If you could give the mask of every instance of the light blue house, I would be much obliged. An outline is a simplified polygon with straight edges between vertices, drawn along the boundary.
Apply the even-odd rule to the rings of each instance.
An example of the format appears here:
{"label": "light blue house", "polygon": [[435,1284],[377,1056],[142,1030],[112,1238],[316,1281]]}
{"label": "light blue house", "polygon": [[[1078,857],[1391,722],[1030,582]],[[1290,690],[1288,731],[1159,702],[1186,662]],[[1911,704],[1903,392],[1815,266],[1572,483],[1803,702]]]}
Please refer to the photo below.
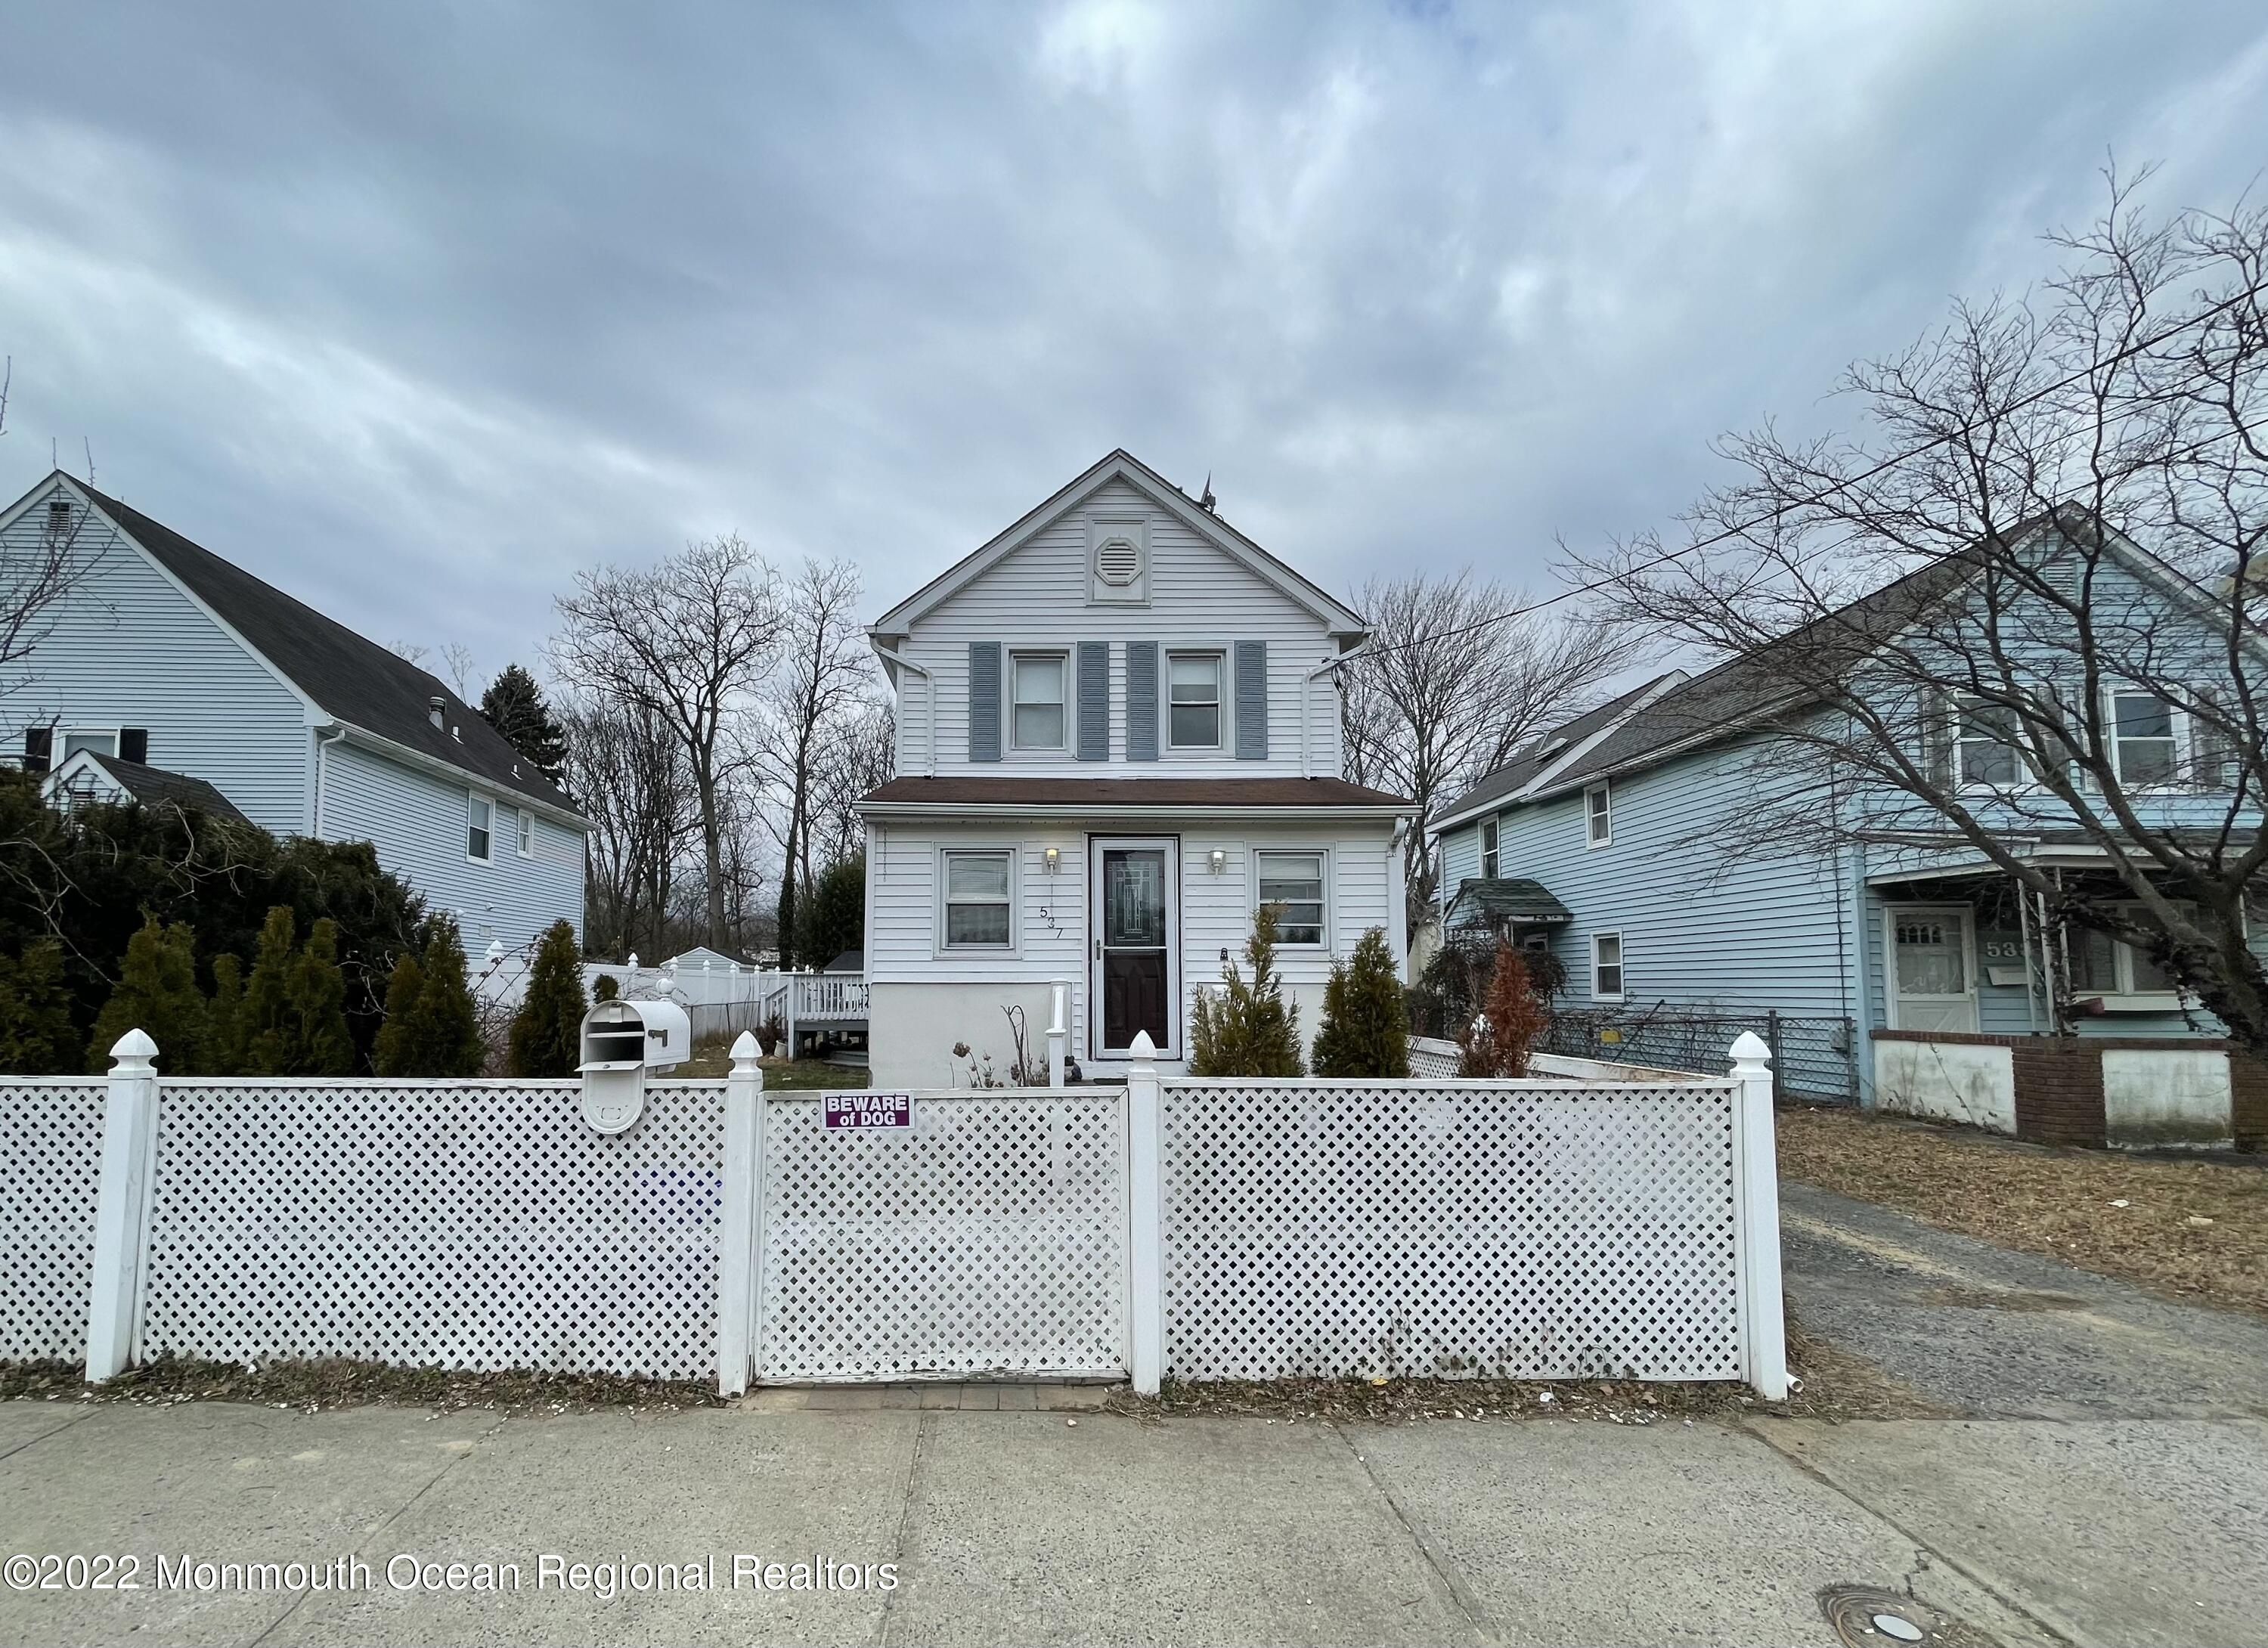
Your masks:
{"label": "light blue house", "polygon": [[64,567],[60,595],[33,615],[0,688],[0,736],[27,769],[68,781],[71,794],[190,793],[169,776],[210,787],[249,820],[276,834],[373,843],[380,864],[459,920],[468,951],[520,945],[561,918],[582,928],[585,822],[571,802],[438,679],[131,508],[57,471],[0,514],[0,549],[13,588],[44,568]]}
{"label": "light blue house", "polygon": [[[1854,681],[1882,681],[1882,725],[1910,739],[1914,769],[1959,798],[2019,859],[2080,887],[2107,883],[2107,853],[2032,776],[2005,715],[1960,693],[1977,570],[1955,559],[1941,562],[1806,629],[1698,673],[1668,673],[1549,732],[1451,805],[1433,828],[1441,857],[1441,923],[1452,937],[1489,929],[1558,958],[1567,979],[1560,1004],[1635,1042],[1652,1019],[1775,1015],[1804,1033],[1786,1040],[1784,1090],[1880,1102],[2036,1136],[2102,1141],[2105,1083],[2110,1137],[2228,1137],[2231,1099],[2242,1112],[2258,1067],[2229,1060],[2213,1022],[2141,950],[2082,926],[2050,921],[2045,906],[1909,791],[1849,769],[1830,773],[1816,742],[1793,732],[1826,712],[1804,681],[1828,657]],[[2095,713],[2121,788],[2153,828],[2186,820],[2243,849],[2259,828],[2257,780],[2198,717],[2144,689],[2106,677]],[[2114,537],[2066,574],[2064,539],[2033,524],[2031,545],[2052,591],[2084,586],[2094,629],[2142,636],[2161,677],[2174,637],[2194,633],[2203,658],[2213,651],[2211,600]],[[2080,1097],[2026,1070],[2085,1040]],[[1934,649],[1948,649],[1944,692],[1917,696],[1911,685]],[[1992,627],[2051,636],[2059,601],[2015,624],[1996,607]],[[2085,690],[2050,682],[2038,703],[2084,701]],[[2072,654],[2043,643],[2038,668],[2052,673]],[[2250,940],[2268,953],[2268,922]]]}

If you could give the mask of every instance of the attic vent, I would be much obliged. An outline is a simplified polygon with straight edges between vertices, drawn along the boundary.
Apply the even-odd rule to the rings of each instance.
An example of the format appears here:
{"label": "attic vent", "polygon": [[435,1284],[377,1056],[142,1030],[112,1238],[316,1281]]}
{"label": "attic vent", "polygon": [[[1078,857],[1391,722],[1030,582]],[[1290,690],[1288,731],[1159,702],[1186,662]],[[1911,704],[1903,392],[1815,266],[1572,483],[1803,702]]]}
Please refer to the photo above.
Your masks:
{"label": "attic vent", "polygon": [[446,700],[438,695],[428,698],[428,712],[430,724],[438,730],[444,728]]}
{"label": "attic vent", "polygon": [[1102,582],[1114,587],[1123,588],[1132,584],[1141,573],[1141,552],[1134,542],[1125,537],[1113,537],[1102,541],[1096,552],[1096,574]]}
{"label": "attic vent", "polygon": [[61,532],[69,529],[72,513],[72,504],[68,498],[59,496],[51,497],[47,504],[48,523],[50,531]]}
{"label": "attic vent", "polygon": [[2060,555],[2044,563],[2040,569],[2040,579],[2050,590],[2067,599],[2076,600],[2080,593],[2083,569],[2078,558],[2068,555]]}

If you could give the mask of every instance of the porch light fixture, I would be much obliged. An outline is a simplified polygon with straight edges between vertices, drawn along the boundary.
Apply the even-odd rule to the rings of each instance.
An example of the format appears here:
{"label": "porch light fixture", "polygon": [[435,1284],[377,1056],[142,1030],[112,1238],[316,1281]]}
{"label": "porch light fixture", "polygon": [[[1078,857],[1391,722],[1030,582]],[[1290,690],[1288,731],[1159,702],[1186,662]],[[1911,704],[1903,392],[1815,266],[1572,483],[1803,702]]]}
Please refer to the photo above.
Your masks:
{"label": "porch light fixture", "polygon": [[1060,866],[1060,850],[1051,845],[1044,849],[1042,856],[1044,872],[1051,875],[1058,873]]}
{"label": "porch light fixture", "polygon": [[1225,850],[1216,848],[1210,852],[1208,861],[1211,873],[1218,875],[1225,872],[1227,858],[1227,855]]}

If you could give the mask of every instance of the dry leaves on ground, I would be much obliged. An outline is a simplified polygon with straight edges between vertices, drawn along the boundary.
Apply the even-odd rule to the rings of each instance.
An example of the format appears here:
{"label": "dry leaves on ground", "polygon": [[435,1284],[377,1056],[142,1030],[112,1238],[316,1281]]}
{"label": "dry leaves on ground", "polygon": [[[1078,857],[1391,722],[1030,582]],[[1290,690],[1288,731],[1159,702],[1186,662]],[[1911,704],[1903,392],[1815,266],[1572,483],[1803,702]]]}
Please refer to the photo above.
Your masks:
{"label": "dry leaves on ground", "polygon": [[401,1368],[338,1358],[284,1359],[256,1365],[161,1357],[132,1368],[100,1386],[85,1383],[78,1365],[55,1361],[0,1365],[0,1399],[43,1398],[166,1404],[194,1400],[235,1402],[312,1411],[378,1403],[448,1410],[480,1409],[562,1413],[614,1408],[667,1410],[721,1405],[714,1380],[671,1380],[516,1371],[485,1373],[425,1368]]}
{"label": "dry leaves on ground", "polygon": [[1778,1114],[1778,1162],[1783,1177],[1902,1211],[1932,1225],[2205,1302],[2268,1314],[2268,1163],[2259,1167],[2134,1157],[2121,1151],[2039,1147],[1969,1129],[1853,1112],[1801,1108]]}

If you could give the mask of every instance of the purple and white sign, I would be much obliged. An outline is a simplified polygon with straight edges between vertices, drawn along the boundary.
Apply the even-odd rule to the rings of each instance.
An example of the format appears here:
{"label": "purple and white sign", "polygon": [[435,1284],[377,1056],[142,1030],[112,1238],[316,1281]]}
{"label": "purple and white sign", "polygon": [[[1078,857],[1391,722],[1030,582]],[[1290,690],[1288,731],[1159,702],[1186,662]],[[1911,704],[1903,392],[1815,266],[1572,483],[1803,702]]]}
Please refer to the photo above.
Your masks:
{"label": "purple and white sign", "polygon": [[835,1092],[823,1096],[824,1125],[828,1129],[883,1128],[909,1129],[912,1125],[912,1094],[908,1092]]}

